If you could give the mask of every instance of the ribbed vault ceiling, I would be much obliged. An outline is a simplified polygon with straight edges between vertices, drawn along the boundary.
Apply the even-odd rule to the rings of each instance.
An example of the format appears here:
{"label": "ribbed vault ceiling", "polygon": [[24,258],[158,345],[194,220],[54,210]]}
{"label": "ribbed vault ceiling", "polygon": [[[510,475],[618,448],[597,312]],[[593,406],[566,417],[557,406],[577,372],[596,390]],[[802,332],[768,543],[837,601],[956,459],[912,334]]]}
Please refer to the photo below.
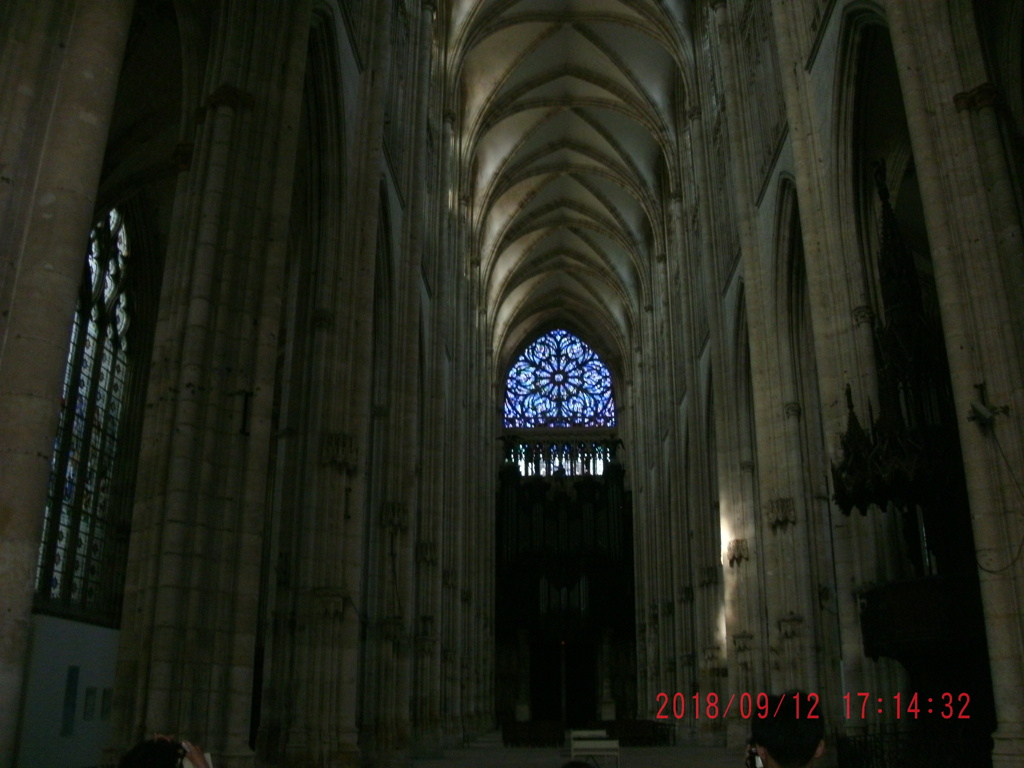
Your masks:
{"label": "ribbed vault ceiling", "polygon": [[536,331],[559,324],[577,332],[621,371],[638,334],[638,319],[647,303],[657,255],[664,252],[665,190],[677,188],[676,115],[684,111],[688,90],[685,75],[684,0],[456,0],[450,5],[450,48],[457,95],[457,160],[469,215],[473,257],[479,259],[497,364],[503,365]]}

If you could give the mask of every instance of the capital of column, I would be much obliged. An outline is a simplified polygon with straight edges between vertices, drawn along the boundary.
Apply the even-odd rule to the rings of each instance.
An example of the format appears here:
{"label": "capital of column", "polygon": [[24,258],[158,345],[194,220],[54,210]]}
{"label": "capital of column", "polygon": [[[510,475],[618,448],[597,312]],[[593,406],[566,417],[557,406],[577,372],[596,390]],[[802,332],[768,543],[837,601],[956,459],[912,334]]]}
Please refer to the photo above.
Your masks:
{"label": "capital of column", "polygon": [[740,565],[745,561],[750,559],[750,553],[748,541],[744,538],[738,538],[730,541],[727,550],[727,560],[730,567],[734,567]]}
{"label": "capital of column", "polygon": [[752,649],[754,636],[749,632],[740,632],[733,635],[733,639],[734,651],[737,653],[748,653]]}
{"label": "capital of column", "polygon": [[998,88],[990,82],[985,82],[971,90],[955,94],[953,100],[957,111],[961,112],[965,110],[976,112],[987,107],[995,107],[1000,105],[1004,102]]}
{"label": "capital of column", "polygon": [[854,321],[856,326],[873,323],[874,317],[874,312],[870,306],[862,305],[853,308],[852,312]]}
{"label": "capital of column", "polygon": [[721,656],[721,649],[719,645],[715,644],[716,645],[708,645],[703,648],[703,661],[707,664],[712,664],[718,661]]}
{"label": "capital of column", "polygon": [[359,445],[355,435],[351,433],[339,432],[325,432],[321,434],[320,455],[320,462],[322,466],[333,466],[351,477],[359,470],[360,460]]}
{"label": "capital of column", "polygon": [[782,639],[792,639],[797,637],[802,633],[804,618],[800,615],[792,612],[778,619],[778,626]]}
{"label": "capital of column", "polygon": [[765,515],[768,522],[773,529],[784,527],[796,523],[795,500],[791,497],[784,497],[772,499],[765,505]]}

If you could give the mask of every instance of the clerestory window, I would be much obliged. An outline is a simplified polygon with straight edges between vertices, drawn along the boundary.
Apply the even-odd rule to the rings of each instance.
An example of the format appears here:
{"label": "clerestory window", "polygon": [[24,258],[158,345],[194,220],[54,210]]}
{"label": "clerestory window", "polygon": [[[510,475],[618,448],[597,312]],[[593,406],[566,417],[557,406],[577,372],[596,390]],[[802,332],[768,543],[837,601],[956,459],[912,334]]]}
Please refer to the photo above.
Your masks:
{"label": "clerestory window", "polygon": [[128,333],[131,306],[126,289],[130,247],[122,216],[115,208],[100,220],[92,230],[76,311],[74,316],[63,386],[60,421],[51,464],[51,475],[37,575],[36,608],[43,612],[114,626],[119,622],[127,541],[126,505],[117,498],[117,487],[124,484],[123,471],[119,471],[118,450],[129,370]]}

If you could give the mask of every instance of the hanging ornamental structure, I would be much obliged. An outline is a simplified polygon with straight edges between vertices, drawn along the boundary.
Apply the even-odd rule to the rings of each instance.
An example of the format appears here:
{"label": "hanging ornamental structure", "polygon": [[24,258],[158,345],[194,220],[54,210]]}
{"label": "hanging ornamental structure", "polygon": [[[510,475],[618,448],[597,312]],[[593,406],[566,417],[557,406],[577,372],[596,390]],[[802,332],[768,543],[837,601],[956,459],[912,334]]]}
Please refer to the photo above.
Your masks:
{"label": "hanging ornamental structure", "polygon": [[886,182],[884,163],[875,166],[875,182],[881,207],[880,240],[878,263],[884,318],[875,321],[874,348],[878,373],[879,415],[870,414],[870,432],[861,425],[854,410],[850,387],[846,391],[848,421],[846,433],[841,436],[842,459],[832,466],[835,502],[847,516],[855,508],[865,515],[869,507],[906,509],[922,503],[927,510],[944,507],[960,490],[949,485],[955,467],[961,464],[952,399],[940,321],[926,312],[913,253],[902,240]]}
{"label": "hanging ornamental structure", "polygon": [[573,334],[560,329],[544,334],[527,347],[508,373],[504,409],[504,427],[513,429],[534,428],[615,427],[615,409],[609,369],[589,346]]}

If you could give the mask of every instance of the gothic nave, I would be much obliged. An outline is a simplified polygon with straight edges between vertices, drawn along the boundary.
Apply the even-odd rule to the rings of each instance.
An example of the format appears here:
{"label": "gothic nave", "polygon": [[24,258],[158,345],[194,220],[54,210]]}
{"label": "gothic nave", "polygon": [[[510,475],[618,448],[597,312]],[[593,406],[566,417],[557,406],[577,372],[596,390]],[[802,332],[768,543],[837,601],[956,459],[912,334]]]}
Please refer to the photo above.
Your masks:
{"label": "gothic nave", "polygon": [[743,748],[760,693],[800,688],[815,695],[829,734],[824,766],[1020,766],[1024,760],[1024,97],[1024,4],[999,0],[6,0],[0,17],[0,767],[98,768],[152,732],[182,734],[210,751],[218,768],[400,767],[499,731],[506,745],[559,743],[567,727],[602,727],[625,743]]}

